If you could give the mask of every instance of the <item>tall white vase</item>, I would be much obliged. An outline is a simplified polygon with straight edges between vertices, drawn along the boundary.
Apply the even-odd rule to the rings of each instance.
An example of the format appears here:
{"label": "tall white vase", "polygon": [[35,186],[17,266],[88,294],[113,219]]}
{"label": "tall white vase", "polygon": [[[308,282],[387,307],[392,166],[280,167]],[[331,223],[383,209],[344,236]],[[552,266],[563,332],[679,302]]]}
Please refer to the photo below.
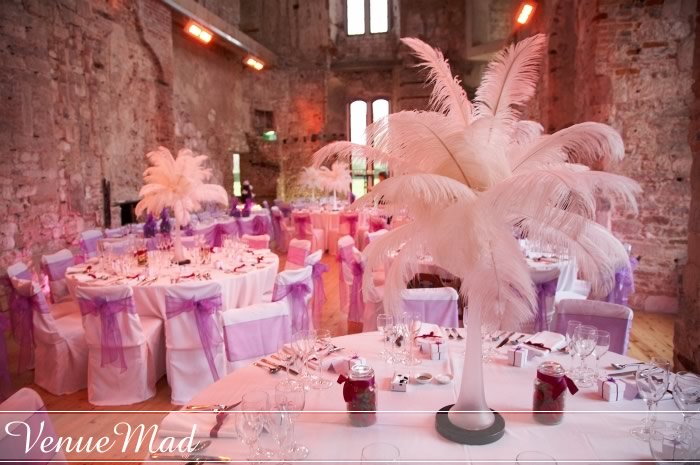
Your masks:
{"label": "tall white vase", "polygon": [[334,188],[333,193],[333,210],[337,210],[338,209],[337,204],[336,188],[335,190]]}
{"label": "tall white vase", "polygon": [[[467,325],[466,350],[459,396],[455,404],[450,410],[448,414],[451,423],[466,430],[482,430],[491,426],[494,422],[494,414],[488,407],[485,400],[483,375],[481,324],[481,309],[474,307],[469,307],[467,314]],[[466,411],[470,413],[458,413],[458,411]]]}
{"label": "tall white vase", "polygon": [[184,260],[184,255],[182,246],[180,226],[179,222],[176,215],[175,219],[175,223],[174,227],[175,229],[173,236],[174,236],[174,253],[176,262],[180,262]]}

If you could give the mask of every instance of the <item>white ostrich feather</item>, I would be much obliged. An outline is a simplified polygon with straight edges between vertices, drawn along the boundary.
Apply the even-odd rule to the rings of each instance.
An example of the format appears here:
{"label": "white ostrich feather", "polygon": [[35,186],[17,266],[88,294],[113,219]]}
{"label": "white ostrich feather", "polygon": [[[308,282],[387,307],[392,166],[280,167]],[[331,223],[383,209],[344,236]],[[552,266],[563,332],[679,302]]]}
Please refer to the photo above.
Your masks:
{"label": "white ostrich feather", "polygon": [[313,167],[304,167],[299,177],[298,182],[298,186],[305,187],[311,189],[317,189],[322,187],[322,175],[319,169]]}
{"label": "white ostrich feather", "polygon": [[428,69],[427,84],[433,84],[433,89],[431,95],[430,105],[431,109],[437,112],[446,114],[457,122],[465,126],[469,125],[472,119],[472,105],[458,78],[452,76],[449,64],[441,52],[422,41],[415,38],[402,38],[401,41],[412,49],[417,57],[424,61],[417,66]]}
{"label": "white ostrich feather", "polygon": [[211,170],[202,166],[209,157],[202,155],[195,157],[189,149],[179,150],[177,159],[174,159],[170,151],[165,146],[147,154],[150,165],[143,174],[145,183],[140,192],[141,199],[136,207],[136,214],[140,215],[144,210],[158,216],[164,208],[172,208],[175,217],[179,224],[188,224],[190,220],[190,212],[201,209],[203,202],[215,202],[224,205],[228,205],[228,196],[225,190],[219,185],[204,183],[211,178]]}
{"label": "white ostrich feather", "polygon": [[513,126],[510,138],[510,145],[522,146],[529,144],[541,136],[544,132],[544,127],[539,123],[534,121],[524,120],[516,122]]}
{"label": "white ostrich feather", "polygon": [[352,180],[352,178],[347,164],[340,162],[334,162],[330,170],[326,167],[321,167],[320,170],[322,184],[325,189],[329,191],[335,191],[339,193],[349,192]]}
{"label": "white ostrich feather", "polygon": [[520,114],[520,107],[526,103],[534,95],[537,81],[539,77],[541,62],[546,43],[546,35],[539,34],[510,45],[499,53],[492,62],[488,65],[481,84],[477,90],[475,102],[475,111],[480,116],[492,116],[509,125],[515,122]]}
{"label": "white ostrich feather", "polygon": [[[319,168],[326,163],[333,161],[342,161],[348,163],[354,158],[361,158],[371,162],[384,163],[388,162],[392,158],[387,154],[370,146],[344,141],[339,141],[328,144],[316,152],[313,157],[313,166]],[[392,166],[392,171],[396,172],[397,167]]]}

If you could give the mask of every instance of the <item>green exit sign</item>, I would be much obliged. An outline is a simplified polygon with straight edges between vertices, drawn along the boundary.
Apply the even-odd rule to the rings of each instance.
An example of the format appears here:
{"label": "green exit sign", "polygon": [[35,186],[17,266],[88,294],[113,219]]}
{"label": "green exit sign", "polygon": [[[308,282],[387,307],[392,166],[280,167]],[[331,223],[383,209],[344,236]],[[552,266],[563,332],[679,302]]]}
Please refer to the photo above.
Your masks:
{"label": "green exit sign", "polygon": [[275,131],[270,130],[263,133],[262,136],[264,141],[275,141],[277,140],[277,136]]}

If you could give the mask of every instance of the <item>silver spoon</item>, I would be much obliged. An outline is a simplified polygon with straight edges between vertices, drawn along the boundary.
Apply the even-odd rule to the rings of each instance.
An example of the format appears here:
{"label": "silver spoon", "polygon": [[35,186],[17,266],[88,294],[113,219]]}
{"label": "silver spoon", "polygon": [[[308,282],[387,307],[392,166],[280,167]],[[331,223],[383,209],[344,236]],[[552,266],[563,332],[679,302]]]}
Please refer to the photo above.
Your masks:
{"label": "silver spoon", "polygon": [[629,366],[640,365],[644,363],[642,362],[636,362],[634,363],[621,364],[615,363],[611,363],[611,366],[616,369],[623,369]]}

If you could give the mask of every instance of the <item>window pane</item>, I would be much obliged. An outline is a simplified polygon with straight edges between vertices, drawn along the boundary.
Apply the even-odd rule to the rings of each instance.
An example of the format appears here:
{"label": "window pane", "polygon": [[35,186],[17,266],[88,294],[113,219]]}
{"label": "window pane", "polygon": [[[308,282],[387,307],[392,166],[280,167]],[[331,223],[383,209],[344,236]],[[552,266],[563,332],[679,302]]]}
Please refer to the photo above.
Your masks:
{"label": "window pane", "polygon": [[372,121],[375,122],[389,114],[389,104],[388,100],[383,99],[379,99],[372,102]]}
{"label": "window pane", "polygon": [[365,0],[347,0],[347,35],[360,35],[365,33]]}
{"label": "window pane", "polygon": [[352,181],[352,193],[358,198],[366,194],[367,190],[366,176],[353,176]]}
{"label": "window pane", "polygon": [[354,143],[363,144],[365,143],[364,135],[364,131],[367,125],[367,103],[363,101],[358,101],[351,102],[350,107],[350,141]]}
{"label": "window pane", "polygon": [[240,196],[241,194],[240,156],[238,153],[234,153],[232,157],[233,159],[233,194],[236,196]]}
{"label": "window pane", "polygon": [[382,33],[388,31],[388,0],[370,0],[370,33]]}

